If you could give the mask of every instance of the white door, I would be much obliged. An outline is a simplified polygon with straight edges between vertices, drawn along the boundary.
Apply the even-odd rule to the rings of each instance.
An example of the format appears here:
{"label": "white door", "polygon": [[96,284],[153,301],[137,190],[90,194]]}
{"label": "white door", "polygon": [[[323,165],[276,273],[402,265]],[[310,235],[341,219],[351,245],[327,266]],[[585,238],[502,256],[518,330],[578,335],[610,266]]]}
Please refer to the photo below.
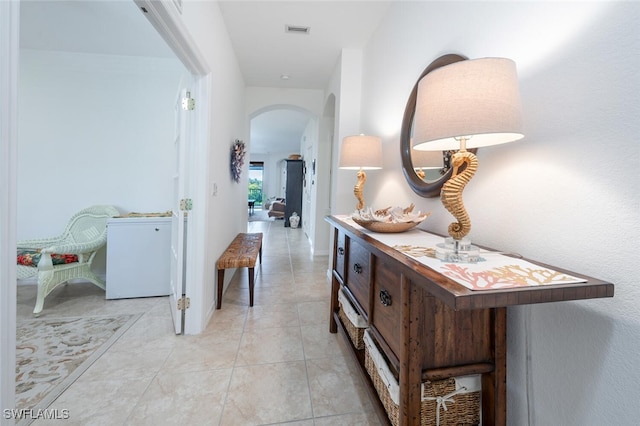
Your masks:
{"label": "white door", "polygon": [[182,334],[184,330],[185,317],[188,300],[185,295],[185,272],[184,263],[185,255],[186,223],[188,212],[191,208],[191,201],[188,197],[187,190],[188,186],[186,168],[188,152],[189,117],[192,106],[189,89],[180,89],[174,106],[175,122],[174,148],[175,152],[175,162],[173,178],[173,197],[171,243],[171,275],[170,279],[171,287],[170,303],[176,334]]}

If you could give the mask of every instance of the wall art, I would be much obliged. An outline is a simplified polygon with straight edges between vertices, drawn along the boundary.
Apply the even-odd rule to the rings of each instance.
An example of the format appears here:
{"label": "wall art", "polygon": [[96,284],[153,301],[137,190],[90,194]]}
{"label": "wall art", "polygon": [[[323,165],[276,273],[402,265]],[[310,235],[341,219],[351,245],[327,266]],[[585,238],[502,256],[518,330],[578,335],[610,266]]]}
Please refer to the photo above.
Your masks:
{"label": "wall art", "polygon": [[244,162],[244,158],[246,153],[245,146],[244,142],[236,138],[232,147],[231,154],[231,171],[233,179],[236,183],[239,183],[242,169]]}

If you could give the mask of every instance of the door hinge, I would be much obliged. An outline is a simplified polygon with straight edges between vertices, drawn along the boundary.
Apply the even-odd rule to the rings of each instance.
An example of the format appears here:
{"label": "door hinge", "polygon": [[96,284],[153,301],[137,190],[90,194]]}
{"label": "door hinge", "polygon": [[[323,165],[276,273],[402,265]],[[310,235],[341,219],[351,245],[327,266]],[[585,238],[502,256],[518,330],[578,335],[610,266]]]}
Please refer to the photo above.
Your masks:
{"label": "door hinge", "polygon": [[195,109],[195,99],[190,97],[190,92],[186,92],[186,96],[182,100],[182,106],[183,110],[187,111],[191,111]]}
{"label": "door hinge", "polygon": [[193,204],[192,199],[188,198],[186,198],[180,200],[180,210],[183,211],[188,211],[192,210],[193,206]]}
{"label": "door hinge", "polygon": [[190,306],[190,298],[186,297],[183,297],[177,300],[177,309],[180,310],[185,310],[189,308]]}

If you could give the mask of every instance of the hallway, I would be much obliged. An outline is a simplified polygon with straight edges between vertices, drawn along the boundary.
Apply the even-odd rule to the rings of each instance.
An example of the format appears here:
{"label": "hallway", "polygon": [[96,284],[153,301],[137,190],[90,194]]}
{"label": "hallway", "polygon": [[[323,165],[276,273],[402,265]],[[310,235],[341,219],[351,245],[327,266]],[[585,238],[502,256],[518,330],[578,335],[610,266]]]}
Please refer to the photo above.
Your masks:
{"label": "hallway", "polygon": [[[330,285],[327,281],[328,256],[310,258],[309,245],[302,229],[284,228],[281,221],[249,222],[247,232],[263,232],[263,264],[257,270],[254,308],[248,308],[248,277],[246,268],[236,274],[224,297],[221,310],[217,311],[203,334],[195,336],[174,336],[167,297],[105,301],[103,292],[89,284],[62,286],[47,299],[42,315],[50,318],[139,312],[143,315],[124,335],[48,408],[69,409],[70,420],[38,420],[32,424],[97,425],[275,425],[282,424],[302,426],[341,425],[380,425],[357,367],[344,346],[342,336],[328,333]],[[35,298],[35,286],[18,286],[18,318],[30,318]]]}

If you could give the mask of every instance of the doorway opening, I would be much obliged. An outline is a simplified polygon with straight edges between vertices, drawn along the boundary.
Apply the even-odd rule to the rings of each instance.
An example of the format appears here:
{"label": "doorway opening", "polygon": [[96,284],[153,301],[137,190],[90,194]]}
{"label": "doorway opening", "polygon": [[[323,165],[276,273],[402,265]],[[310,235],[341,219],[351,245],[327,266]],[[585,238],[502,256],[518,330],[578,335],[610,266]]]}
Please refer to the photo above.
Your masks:
{"label": "doorway opening", "polygon": [[248,187],[248,199],[250,211],[251,215],[255,209],[262,210],[263,204],[263,188],[264,166],[264,162],[252,161],[249,166]]}

